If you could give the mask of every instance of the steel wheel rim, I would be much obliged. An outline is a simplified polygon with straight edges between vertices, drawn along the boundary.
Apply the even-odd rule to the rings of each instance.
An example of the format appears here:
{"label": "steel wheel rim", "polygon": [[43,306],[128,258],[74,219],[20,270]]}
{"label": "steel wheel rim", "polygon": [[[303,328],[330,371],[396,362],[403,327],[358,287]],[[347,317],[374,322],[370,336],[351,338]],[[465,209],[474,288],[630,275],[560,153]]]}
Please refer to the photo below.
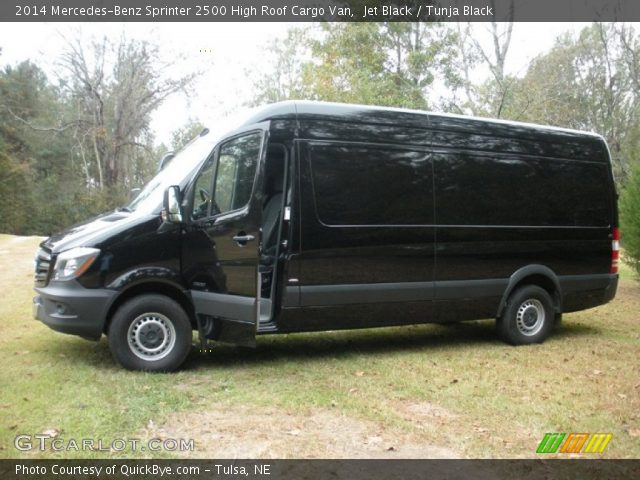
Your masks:
{"label": "steel wheel rim", "polygon": [[168,317],[159,313],[145,313],[135,318],[128,329],[127,340],[129,348],[134,355],[146,361],[157,361],[167,356],[172,351],[176,341],[175,327]]}
{"label": "steel wheel rim", "polygon": [[543,327],[546,317],[546,313],[542,302],[536,299],[528,299],[522,303],[518,309],[516,316],[516,325],[520,333],[526,336],[532,336],[537,334]]}

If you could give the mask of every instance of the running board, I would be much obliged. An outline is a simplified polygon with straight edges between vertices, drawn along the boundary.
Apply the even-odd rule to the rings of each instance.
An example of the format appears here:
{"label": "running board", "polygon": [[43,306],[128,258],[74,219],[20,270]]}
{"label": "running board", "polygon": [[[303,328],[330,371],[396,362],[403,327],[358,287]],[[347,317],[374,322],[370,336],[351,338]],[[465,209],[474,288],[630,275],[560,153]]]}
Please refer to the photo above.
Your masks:
{"label": "running board", "polygon": [[272,314],[273,304],[270,299],[260,299],[259,308],[260,309],[259,320],[257,331],[257,333],[271,333],[277,331],[277,327],[276,323],[272,321]]}
{"label": "running board", "polygon": [[259,324],[265,324],[270,322],[272,313],[272,301],[269,299],[260,299],[259,304]]}
{"label": "running board", "polygon": [[262,323],[258,325],[257,333],[261,334],[262,333],[275,333],[278,331],[277,324],[274,322],[269,322],[265,323]]}

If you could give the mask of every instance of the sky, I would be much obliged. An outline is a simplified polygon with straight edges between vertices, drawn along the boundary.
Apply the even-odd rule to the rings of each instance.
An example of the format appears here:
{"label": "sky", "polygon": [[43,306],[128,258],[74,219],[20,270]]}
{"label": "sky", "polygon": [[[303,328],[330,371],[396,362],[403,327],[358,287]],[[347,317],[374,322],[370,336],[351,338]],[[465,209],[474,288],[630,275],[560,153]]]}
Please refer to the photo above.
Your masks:
{"label": "sky", "polygon": [[[214,128],[229,114],[237,113],[238,107],[253,97],[252,86],[256,72],[267,71],[268,57],[264,51],[274,39],[285,37],[289,28],[305,24],[279,23],[219,23],[195,23],[0,23],[0,66],[16,63],[28,59],[41,66],[51,79],[55,79],[58,71],[56,59],[65,46],[65,37],[81,36],[85,42],[93,36],[107,35],[116,39],[124,32],[128,37],[148,40],[158,45],[164,61],[170,63],[175,73],[197,70],[203,72],[189,97],[179,94],[168,99],[154,114],[151,126],[158,142],[168,143],[171,132],[181,127],[191,119],[203,121]],[[556,37],[566,31],[579,32],[587,23],[515,23],[506,67],[509,74],[523,74],[531,59],[551,48]],[[478,24],[476,29],[480,43],[489,46],[488,24]]]}

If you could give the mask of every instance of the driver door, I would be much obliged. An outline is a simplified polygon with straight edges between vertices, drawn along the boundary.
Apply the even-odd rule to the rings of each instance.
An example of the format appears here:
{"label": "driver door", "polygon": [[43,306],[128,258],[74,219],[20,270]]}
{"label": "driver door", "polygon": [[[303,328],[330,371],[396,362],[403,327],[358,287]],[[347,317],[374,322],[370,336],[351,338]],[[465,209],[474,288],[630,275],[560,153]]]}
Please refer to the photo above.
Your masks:
{"label": "driver door", "polygon": [[184,232],[182,247],[182,268],[184,277],[191,295],[196,313],[205,329],[208,338],[231,343],[253,346],[258,322],[258,308],[260,291],[258,269],[260,251],[262,216],[262,174],[268,134],[268,121],[238,132],[221,142],[196,176],[188,195],[190,199],[187,214],[191,217]]}

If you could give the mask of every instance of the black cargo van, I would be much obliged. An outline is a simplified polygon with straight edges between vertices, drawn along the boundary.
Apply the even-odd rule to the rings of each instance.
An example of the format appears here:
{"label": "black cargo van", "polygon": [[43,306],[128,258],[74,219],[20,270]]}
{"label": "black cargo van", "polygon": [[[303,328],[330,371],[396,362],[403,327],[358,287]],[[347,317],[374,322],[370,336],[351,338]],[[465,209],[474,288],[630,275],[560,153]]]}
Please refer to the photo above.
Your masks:
{"label": "black cargo van", "polygon": [[253,346],[257,334],[326,330],[496,318],[499,335],[512,344],[542,342],[562,313],[590,308],[610,301],[616,293],[619,232],[615,189],[607,144],[599,135],[548,127],[397,109],[310,102],[281,102],[256,110],[235,130],[219,137],[206,130],[149,183],[128,207],[109,213],[43,241],[36,258],[34,316],[52,329],[96,340],[106,333],[113,356],[127,369],[172,370],[181,365],[191,348],[194,330],[203,344],[211,340]]}

